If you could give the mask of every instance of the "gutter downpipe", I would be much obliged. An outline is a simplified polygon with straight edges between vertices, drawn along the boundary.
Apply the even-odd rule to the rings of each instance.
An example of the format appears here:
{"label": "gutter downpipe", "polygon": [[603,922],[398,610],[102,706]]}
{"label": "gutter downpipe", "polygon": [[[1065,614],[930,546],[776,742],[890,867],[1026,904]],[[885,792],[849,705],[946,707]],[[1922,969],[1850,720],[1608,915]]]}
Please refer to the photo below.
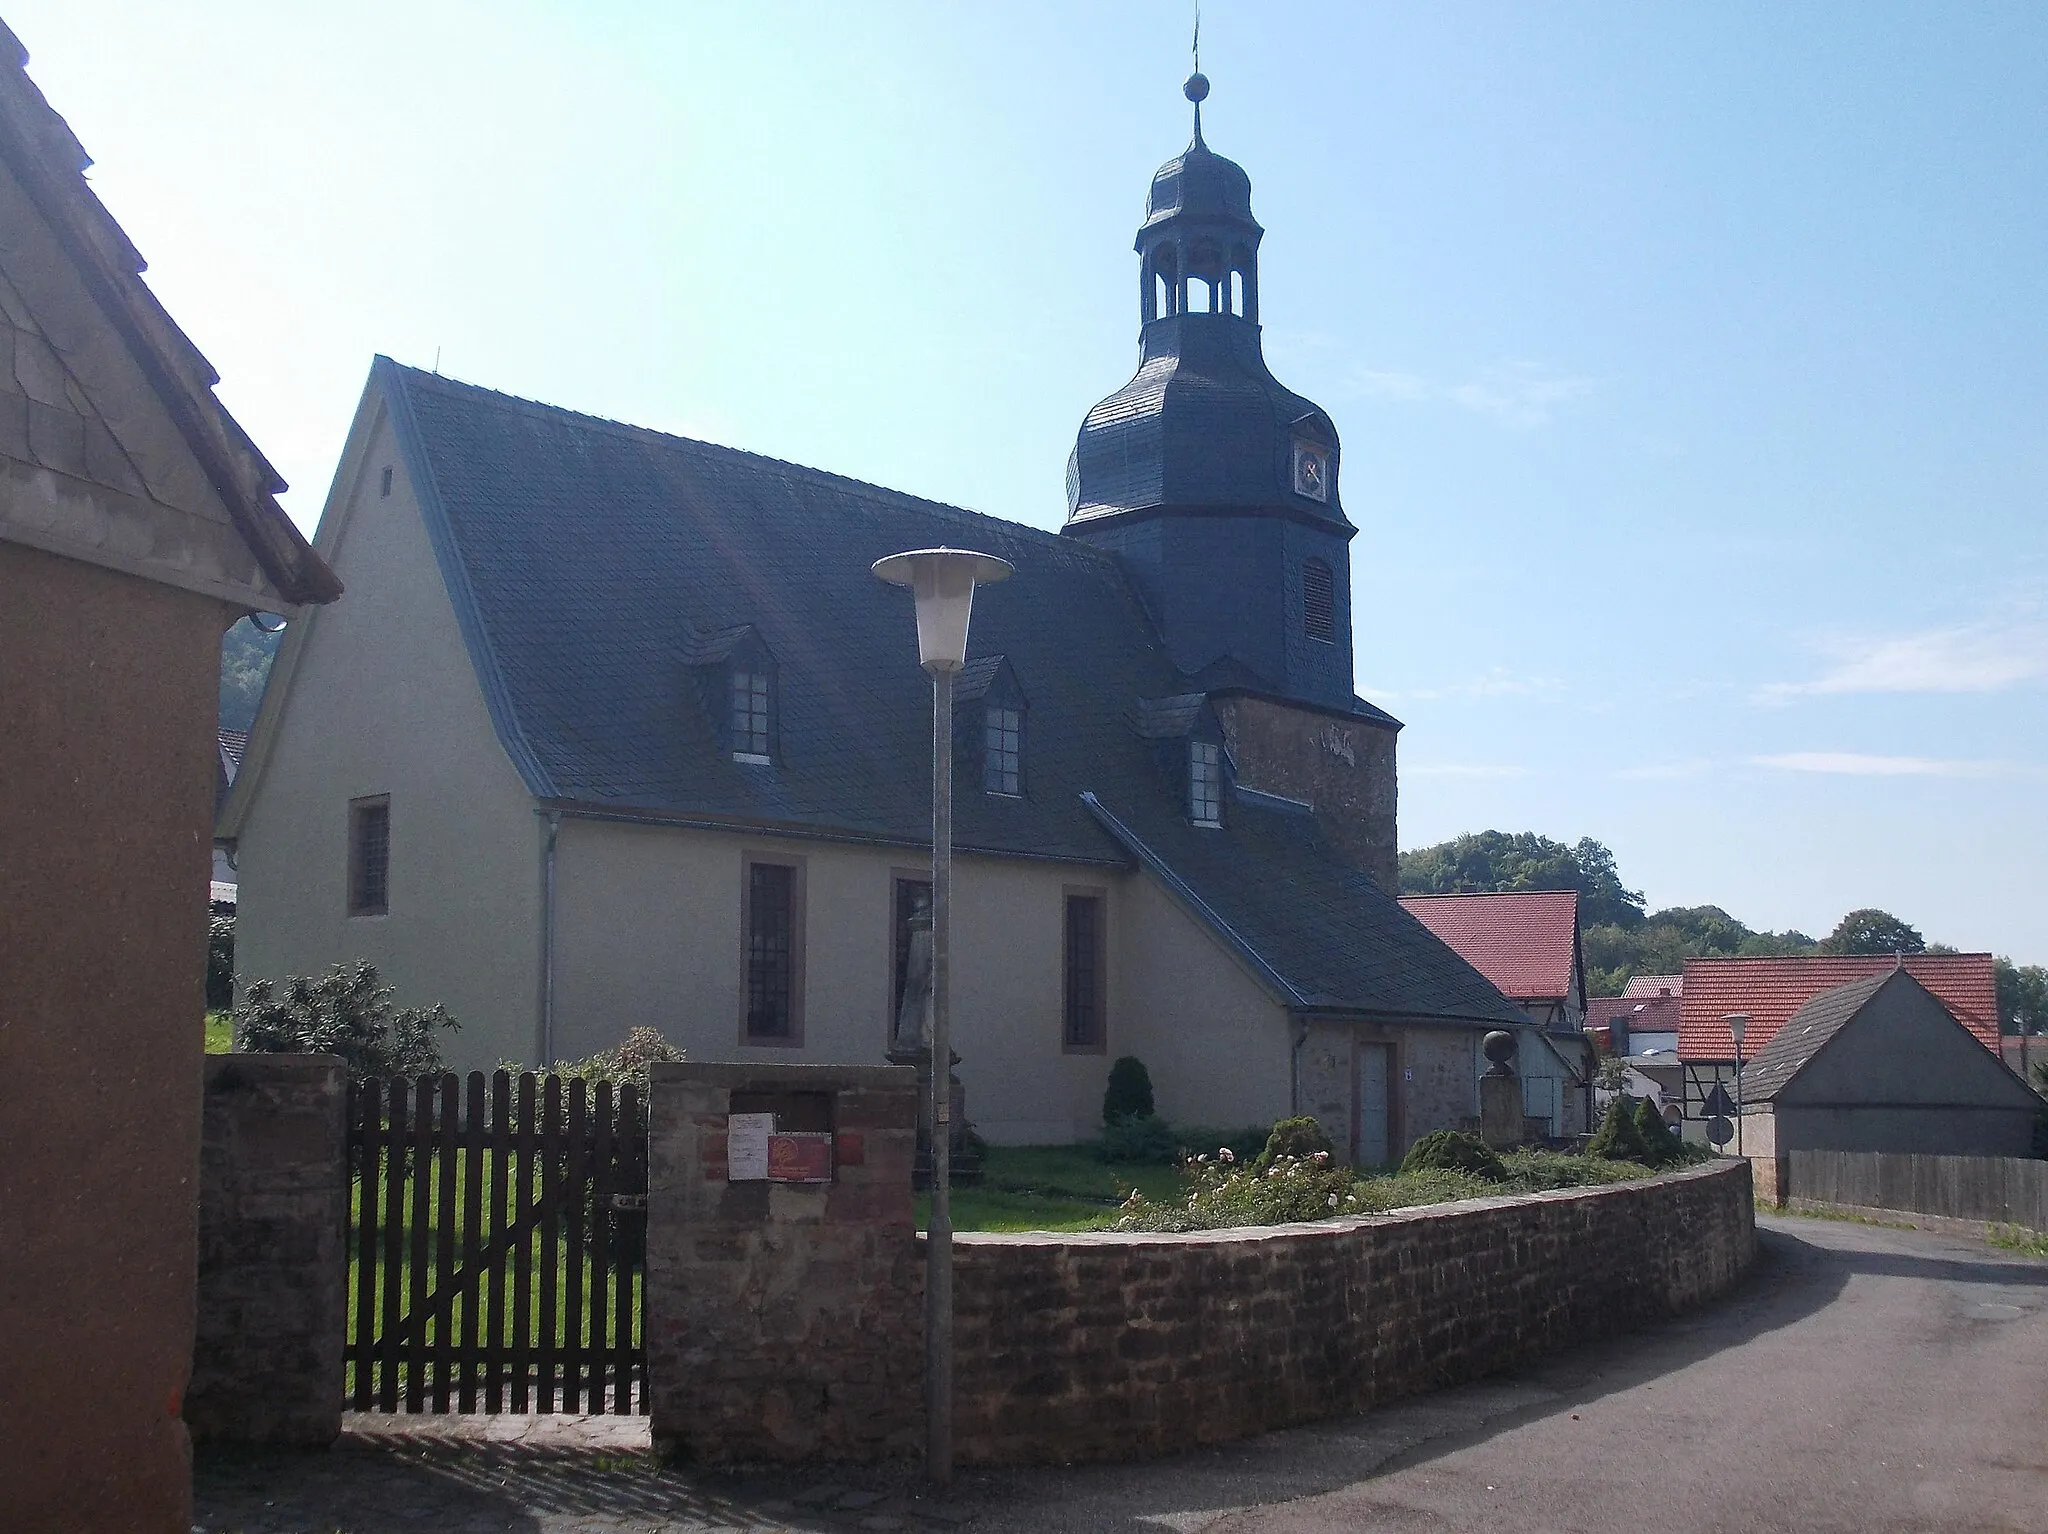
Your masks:
{"label": "gutter downpipe", "polygon": [[555,950],[555,926],[557,842],[563,816],[552,810],[547,816],[542,891],[541,1003],[539,1037],[539,1065],[544,1071],[554,1057]]}
{"label": "gutter downpipe", "polygon": [[1308,1016],[1296,1011],[1292,1016],[1294,1027],[1294,1035],[1290,1057],[1290,1115],[1299,1117],[1302,1113],[1300,1080],[1302,1054],[1308,1038],[1310,1026]]}

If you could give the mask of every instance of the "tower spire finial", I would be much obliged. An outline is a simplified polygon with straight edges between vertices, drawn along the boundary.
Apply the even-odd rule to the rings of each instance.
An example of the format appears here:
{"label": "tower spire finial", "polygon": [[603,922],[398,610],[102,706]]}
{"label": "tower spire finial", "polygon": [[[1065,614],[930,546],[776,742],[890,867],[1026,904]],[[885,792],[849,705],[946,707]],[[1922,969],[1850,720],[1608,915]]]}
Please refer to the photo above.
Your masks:
{"label": "tower spire finial", "polygon": [[1195,16],[1192,43],[1193,72],[1184,84],[1184,95],[1194,104],[1194,143],[1202,143],[1201,126],[1201,104],[1209,92],[1209,83],[1205,75],[1201,72],[1199,52],[1200,10],[1198,4],[1195,9]]}

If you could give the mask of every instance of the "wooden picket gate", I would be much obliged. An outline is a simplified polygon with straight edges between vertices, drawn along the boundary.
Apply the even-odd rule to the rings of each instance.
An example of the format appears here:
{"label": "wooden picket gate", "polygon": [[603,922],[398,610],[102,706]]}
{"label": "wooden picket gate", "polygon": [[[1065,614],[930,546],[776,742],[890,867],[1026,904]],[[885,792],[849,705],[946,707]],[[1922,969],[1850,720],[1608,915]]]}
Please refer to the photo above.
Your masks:
{"label": "wooden picket gate", "polygon": [[643,1098],[633,1087],[501,1072],[367,1080],[351,1087],[347,1121],[354,1194],[351,1219],[346,1404],[359,1412],[645,1412],[641,1300],[645,1255],[646,1139]]}

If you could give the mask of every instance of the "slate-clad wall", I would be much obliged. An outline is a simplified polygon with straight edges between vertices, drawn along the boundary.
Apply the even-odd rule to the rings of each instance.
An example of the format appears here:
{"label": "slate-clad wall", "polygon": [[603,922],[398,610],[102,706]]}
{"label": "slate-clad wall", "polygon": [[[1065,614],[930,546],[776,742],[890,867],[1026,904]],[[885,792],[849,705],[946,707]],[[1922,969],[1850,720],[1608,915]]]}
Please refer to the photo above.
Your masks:
{"label": "slate-clad wall", "polygon": [[1173,1236],[961,1236],[957,1247],[957,1452],[963,1463],[1062,1463],[1168,1454],[1339,1414],[1474,1378],[1597,1336],[1682,1312],[1730,1289],[1752,1264],[1756,1249],[1748,1165],[1726,1162],[1654,1181],[1428,1209],[1375,1220]]}
{"label": "slate-clad wall", "polygon": [[195,1440],[312,1445],[331,1443],[339,1434],[343,1391],[348,1175],[344,1145],[346,1079],[342,1061],[332,1056],[217,1055],[206,1058],[201,1162],[197,1332],[183,1416]]}
{"label": "slate-clad wall", "polygon": [[1266,699],[1240,696],[1217,699],[1217,709],[1241,784],[1313,805],[1318,827],[1347,864],[1371,876],[1389,895],[1398,893],[1396,729],[1359,720],[1338,719],[1323,711],[1292,707]]}
{"label": "slate-clad wall", "polygon": [[[699,1462],[885,1459],[910,1456],[923,1441],[922,1256],[915,1232],[911,1185],[917,1122],[916,1075],[910,1068],[680,1064],[654,1066],[651,1098],[650,1191],[644,1322],[652,1435]],[[830,1094],[837,1166],[830,1186],[727,1181],[727,1115],[734,1091]]]}

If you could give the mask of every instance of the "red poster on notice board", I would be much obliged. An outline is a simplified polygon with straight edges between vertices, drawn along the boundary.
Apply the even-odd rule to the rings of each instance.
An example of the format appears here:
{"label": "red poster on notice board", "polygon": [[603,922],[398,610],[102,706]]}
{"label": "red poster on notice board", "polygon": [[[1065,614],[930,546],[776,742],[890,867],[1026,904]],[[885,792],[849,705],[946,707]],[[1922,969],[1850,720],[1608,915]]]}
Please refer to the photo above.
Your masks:
{"label": "red poster on notice board", "polygon": [[833,1169],[832,1137],[828,1132],[773,1132],[768,1139],[768,1180],[789,1183],[830,1183]]}

